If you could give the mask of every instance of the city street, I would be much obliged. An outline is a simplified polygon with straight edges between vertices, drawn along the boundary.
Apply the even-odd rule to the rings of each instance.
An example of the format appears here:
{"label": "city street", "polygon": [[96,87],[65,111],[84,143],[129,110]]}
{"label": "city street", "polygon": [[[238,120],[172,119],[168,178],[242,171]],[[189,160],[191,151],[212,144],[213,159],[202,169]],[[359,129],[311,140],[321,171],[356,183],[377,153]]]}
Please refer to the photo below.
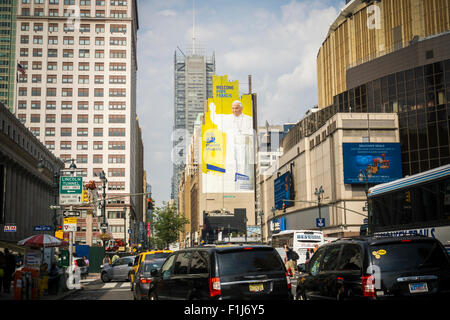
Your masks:
{"label": "city street", "polygon": [[63,300],[89,300],[93,301],[100,300],[133,300],[133,295],[131,290],[131,286],[130,282],[121,281],[104,283],[99,279],[91,281],[81,281],[83,289],[75,292],[65,297]]}

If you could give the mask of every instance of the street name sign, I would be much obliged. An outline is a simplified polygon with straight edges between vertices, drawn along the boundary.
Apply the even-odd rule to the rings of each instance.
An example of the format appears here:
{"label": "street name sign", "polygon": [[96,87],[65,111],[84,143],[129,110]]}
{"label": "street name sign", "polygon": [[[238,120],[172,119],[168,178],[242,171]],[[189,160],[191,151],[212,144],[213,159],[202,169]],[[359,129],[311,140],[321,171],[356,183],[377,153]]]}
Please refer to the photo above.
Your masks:
{"label": "street name sign", "polygon": [[33,231],[52,231],[53,227],[46,225],[41,225],[37,226],[34,226]]}
{"label": "street name sign", "polygon": [[60,179],[60,204],[65,205],[77,205],[82,204],[82,177],[71,177],[61,176]]}

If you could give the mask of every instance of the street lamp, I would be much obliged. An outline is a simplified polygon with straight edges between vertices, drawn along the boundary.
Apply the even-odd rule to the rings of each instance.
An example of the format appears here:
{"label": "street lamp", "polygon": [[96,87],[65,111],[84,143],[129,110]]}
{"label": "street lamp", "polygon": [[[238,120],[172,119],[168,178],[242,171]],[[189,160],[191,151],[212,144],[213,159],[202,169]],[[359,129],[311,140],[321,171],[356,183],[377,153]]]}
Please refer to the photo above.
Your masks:
{"label": "street lamp", "polygon": [[[320,204],[321,194],[325,193],[324,192],[323,188],[321,185],[319,189],[315,188],[315,192],[313,193],[317,196],[318,200],[318,204],[319,218],[321,221],[321,213]],[[319,230],[322,231],[322,227],[320,226],[319,225]]]}
{"label": "street lamp", "polygon": [[127,231],[126,224],[126,217],[127,207],[125,206],[124,205],[123,210],[124,227],[124,237],[123,241],[124,245],[124,252],[126,252],[126,244],[127,246],[126,239],[126,235]]}
{"label": "street lamp", "polygon": [[370,218],[370,214],[368,197],[369,185],[369,179],[371,179],[373,174],[371,170],[365,169],[367,170],[360,170],[360,172],[358,176],[359,181],[365,183],[365,189],[366,201],[365,206],[363,209],[363,210],[367,210],[367,216],[369,220]]}
{"label": "street lamp", "polygon": [[[99,177],[102,182],[102,190],[103,188],[102,197],[102,207],[101,205],[102,224],[105,225],[106,223],[106,184],[108,181],[103,170],[99,173]],[[106,228],[101,228],[102,233],[105,233]],[[105,248],[105,240],[103,240],[103,245]]]}
{"label": "street lamp", "polygon": [[[53,175],[53,184],[52,189],[54,198],[54,202],[53,203],[55,207],[58,205],[58,195],[59,187],[58,183],[60,175],[59,170],[55,170],[55,169],[52,163],[47,160],[43,158],[41,158],[37,166],[38,172],[43,173],[45,168],[49,169]],[[54,232],[55,230],[56,232],[58,223],[57,218],[57,209],[54,209],[53,219],[52,220],[54,228]]]}

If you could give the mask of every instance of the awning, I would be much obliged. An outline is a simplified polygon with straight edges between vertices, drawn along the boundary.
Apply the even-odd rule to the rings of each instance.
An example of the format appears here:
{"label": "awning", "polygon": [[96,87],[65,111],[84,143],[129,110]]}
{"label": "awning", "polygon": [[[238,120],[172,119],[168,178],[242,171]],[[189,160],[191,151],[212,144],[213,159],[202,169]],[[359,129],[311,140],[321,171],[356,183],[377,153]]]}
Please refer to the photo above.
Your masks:
{"label": "awning", "polygon": [[0,248],[7,248],[12,252],[16,252],[24,255],[27,248],[23,246],[19,246],[16,241],[14,242],[0,241]]}

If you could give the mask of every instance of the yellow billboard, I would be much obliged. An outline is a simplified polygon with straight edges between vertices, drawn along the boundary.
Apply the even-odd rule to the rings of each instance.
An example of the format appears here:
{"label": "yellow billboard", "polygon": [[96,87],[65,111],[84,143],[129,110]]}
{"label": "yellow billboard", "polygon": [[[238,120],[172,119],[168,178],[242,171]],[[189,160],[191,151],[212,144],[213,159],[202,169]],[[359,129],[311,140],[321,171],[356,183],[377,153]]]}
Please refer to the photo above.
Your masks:
{"label": "yellow billboard", "polygon": [[254,183],[253,165],[254,161],[252,95],[239,96],[239,81],[228,81],[227,75],[221,76],[213,75],[213,98],[208,100],[208,109],[205,115],[205,120],[202,130],[202,161],[203,193],[217,193],[252,192]]}

